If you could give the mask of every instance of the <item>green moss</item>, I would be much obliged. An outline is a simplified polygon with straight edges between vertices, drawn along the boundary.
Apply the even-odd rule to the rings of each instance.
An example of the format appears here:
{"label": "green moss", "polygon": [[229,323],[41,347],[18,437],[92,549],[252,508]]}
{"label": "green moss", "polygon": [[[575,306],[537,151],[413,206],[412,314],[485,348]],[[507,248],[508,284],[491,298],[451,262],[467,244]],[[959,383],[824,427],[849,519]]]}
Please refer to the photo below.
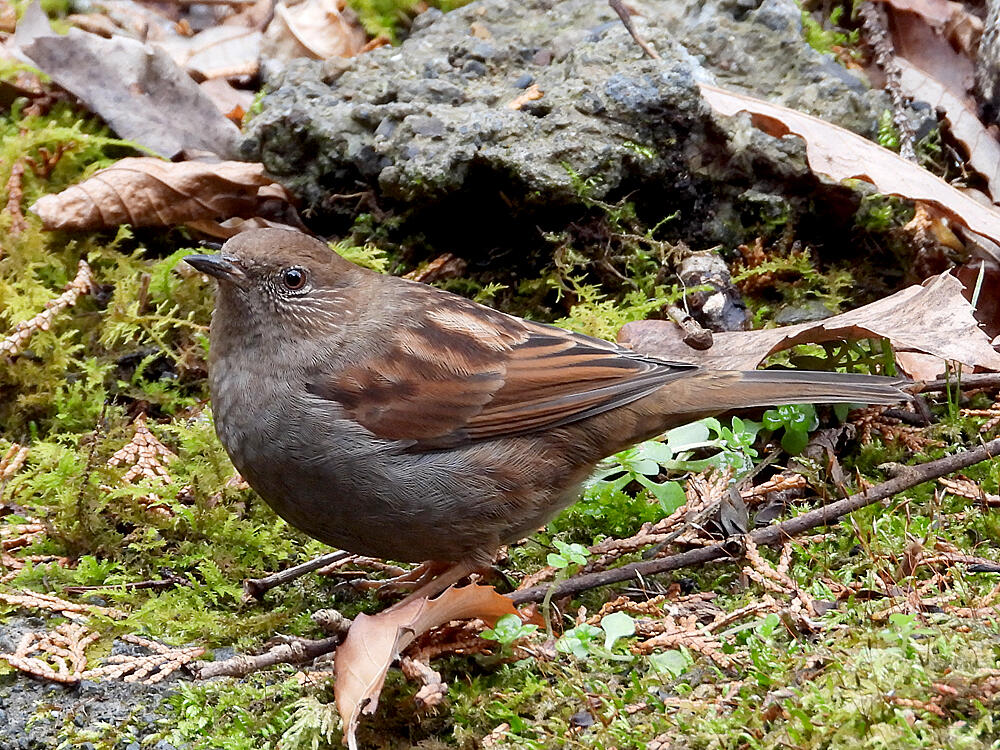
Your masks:
{"label": "green moss", "polygon": [[[205,378],[212,286],[180,262],[192,249],[183,234],[45,234],[29,213],[27,230],[12,234],[10,211],[0,211],[4,242],[0,265],[0,330],[35,316],[73,278],[79,258],[87,258],[101,287],[33,336],[23,353],[0,366],[0,456],[16,441],[31,449],[25,466],[0,486],[0,503],[14,510],[0,524],[38,517],[47,532],[17,555],[67,555],[70,564],[30,562],[3,587],[61,594],[65,586],[100,586],[93,594],[127,613],[122,621],[91,615],[89,625],[102,636],[88,654],[96,661],[121,633],[145,633],[169,643],[255,650],[276,632],[319,636],[308,612],[331,604],[349,615],[383,606],[372,597],[314,575],[270,591],[263,602],[241,603],[241,581],[308,559],[326,549],[284,525],[251,491],[233,485],[233,468],[215,437]],[[863,511],[796,549],[789,575],[815,597],[832,603],[840,585],[860,584],[861,593],[843,598],[808,633],[779,618],[739,621],[720,636],[736,666],[724,671],[703,654],[679,651],[677,673],[664,673],[656,656],[631,654],[627,637],[607,654],[596,650],[583,659],[562,653],[507,664],[496,657],[453,656],[433,662],[449,685],[447,702],[433,717],[414,708],[415,686],[393,669],[377,715],[361,726],[364,747],[474,747],[501,724],[509,725],[500,748],[635,748],[660,735],[668,746],[699,748],[989,747],[999,737],[997,698],[974,690],[982,666],[997,663],[999,636],[995,619],[959,620],[946,612],[886,620],[874,593],[889,579],[908,590],[933,580],[925,567],[902,576],[899,562],[913,540],[943,541],[971,554],[996,558],[1000,512],[925,485]],[[677,249],[661,239],[671,215],[643,224],[633,203],[596,201],[593,182],[577,180],[581,221],[537,243],[538,262],[503,276],[495,268],[442,282],[446,288],[587,333],[613,339],[622,323],[652,315],[681,296],[666,271]],[[178,748],[333,748],[341,741],[328,685],[302,686],[281,669],[238,680],[179,686],[159,735]],[[69,184],[131,150],[97,123],[64,104],[43,116],[0,118],[0,188],[4,205],[11,165],[27,155],[40,165],[47,153],[63,152],[54,169],[24,172],[24,205]],[[606,536],[625,536],[664,516],[665,508],[637,483],[595,488],[532,539],[510,547],[506,567],[515,575],[534,572],[545,564],[553,541],[587,544]],[[833,311],[858,300],[856,278],[845,268],[821,266],[813,253],[788,253],[736,274],[738,283],[775,280],[754,303],[760,323],[780,306],[819,300]],[[596,590],[554,608],[557,628],[573,626],[580,605],[593,612],[618,592],[656,591],[673,583],[714,594],[711,605],[726,613],[760,600],[766,591],[741,575],[742,564],[728,561],[609,590]],[[925,460],[979,441],[979,420],[939,406],[940,424],[928,433],[943,443],[918,456],[892,440],[844,450],[847,491],[860,475],[870,482],[884,479],[884,462]],[[173,481],[124,482],[125,468],[107,463],[131,438],[138,413],[176,457],[163,462]],[[403,243],[389,243],[390,226],[359,216],[353,235],[334,250],[370,268],[399,273],[414,261]],[[850,370],[884,363],[880,347],[854,345],[797,352]],[[972,606],[996,584],[989,574],[963,571],[941,592],[952,606]],[[899,206],[874,198],[865,203],[858,227],[874,235],[888,232],[905,218]],[[127,735],[125,727],[67,728],[67,747],[88,741],[105,750]],[[887,697],[929,702],[939,683],[967,686],[947,704],[946,716],[893,703]],[[764,229],[783,236],[793,230],[780,204],[754,215]],[[1000,460],[966,471],[987,492],[998,492]],[[178,580],[163,589],[137,589],[127,584],[161,578],[166,570]],[[532,643],[538,654],[550,654],[541,632]],[[0,665],[4,685],[23,678]],[[624,145],[646,159],[643,145]]]}

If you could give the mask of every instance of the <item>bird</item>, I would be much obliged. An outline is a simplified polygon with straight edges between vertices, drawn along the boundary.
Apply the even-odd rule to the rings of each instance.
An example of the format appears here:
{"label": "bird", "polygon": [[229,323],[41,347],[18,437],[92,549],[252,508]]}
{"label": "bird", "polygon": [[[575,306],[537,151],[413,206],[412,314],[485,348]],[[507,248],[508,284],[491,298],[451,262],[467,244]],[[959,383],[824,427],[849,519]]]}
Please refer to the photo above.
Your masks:
{"label": "bird", "polygon": [[413,597],[432,597],[472,573],[491,569],[498,548],[532,534],[580,496],[581,486],[602,459],[681,424],[739,408],[804,403],[896,403],[907,398],[900,379],[869,375],[787,370],[714,370],[644,354],[608,341],[509,315],[440,289],[365,269],[344,259],[321,240],[302,232],[266,227],[230,237],[217,254],[187,255],[186,262],[219,283],[210,329],[209,386],[216,433],[238,472],[281,518],[308,535],[343,551],[395,561],[422,563],[410,580]]}

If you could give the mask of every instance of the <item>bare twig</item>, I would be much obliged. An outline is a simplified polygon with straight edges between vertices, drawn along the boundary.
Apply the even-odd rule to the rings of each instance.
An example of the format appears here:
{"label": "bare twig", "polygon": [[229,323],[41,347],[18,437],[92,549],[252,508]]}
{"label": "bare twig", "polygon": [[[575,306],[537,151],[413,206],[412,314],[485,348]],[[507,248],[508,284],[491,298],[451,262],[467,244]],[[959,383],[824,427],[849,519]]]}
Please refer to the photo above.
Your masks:
{"label": "bare twig", "polygon": [[67,594],[81,594],[93,591],[104,590],[127,590],[150,589],[164,589],[176,586],[186,586],[191,583],[184,577],[171,572],[165,572],[163,578],[116,584],[107,584],[84,586],[64,586],[63,591]]}
{"label": "bare twig", "polygon": [[1000,388],[1000,373],[979,373],[977,374],[965,374],[960,377],[943,378],[918,383],[918,392],[938,392],[961,388],[962,390],[983,389],[993,389]]}
{"label": "bare twig", "polygon": [[344,551],[334,551],[309,561],[258,579],[246,579],[243,583],[243,601],[250,601],[260,599],[269,589],[282,585],[310,572],[314,571],[340,561],[350,556],[351,553]]}
{"label": "bare twig", "polygon": [[[819,526],[830,525],[851,512],[888,498],[902,491],[1000,455],[1000,437],[974,449],[913,467],[896,477],[862,492],[816,509],[784,522],[756,530],[749,535],[756,545],[771,545]],[[720,543],[660,559],[633,563],[618,568],[570,578],[556,585],[552,594],[553,598],[569,596],[597,587],[657,574],[731,557],[731,546]],[[516,605],[541,601],[552,587],[541,585],[514,592],[509,596]]]}
{"label": "bare twig", "polygon": [[316,640],[296,639],[288,643],[282,643],[259,655],[238,655],[226,660],[195,665],[191,669],[197,679],[207,679],[219,676],[231,676],[240,677],[271,666],[285,663],[296,664],[306,662],[334,651],[343,639],[341,635]]}
{"label": "bare twig", "polygon": [[914,149],[915,134],[907,115],[905,98],[900,81],[901,71],[895,59],[895,53],[888,29],[885,11],[876,3],[869,0],[861,4],[858,10],[867,39],[873,50],[876,62],[885,74],[886,82],[885,89],[889,93],[892,106],[893,121],[900,134],[900,156],[910,161],[917,161]]}
{"label": "bare twig", "polygon": [[660,60],[660,56],[639,34],[631,18],[631,13],[622,0],[608,0],[610,6],[616,13],[631,36],[646,55],[653,59]]}

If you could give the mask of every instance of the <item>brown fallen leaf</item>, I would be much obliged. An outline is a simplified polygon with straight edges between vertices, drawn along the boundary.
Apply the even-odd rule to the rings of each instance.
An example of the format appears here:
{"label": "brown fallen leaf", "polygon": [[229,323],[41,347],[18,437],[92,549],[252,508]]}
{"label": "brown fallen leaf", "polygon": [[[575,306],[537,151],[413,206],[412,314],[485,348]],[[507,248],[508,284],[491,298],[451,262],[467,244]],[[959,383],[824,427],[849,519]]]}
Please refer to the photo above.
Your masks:
{"label": "brown fallen leaf", "polygon": [[357,749],[356,731],[362,714],[374,714],[387,672],[390,666],[416,637],[433,628],[453,620],[480,618],[492,623],[503,614],[518,614],[510,599],[499,594],[490,586],[470,585],[459,588],[451,587],[434,600],[417,599],[402,607],[371,616],[362,614],[357,616],[345,640],[337,649],[335,657],[335,700],[344,725],[344,740],[351,750]]}
{"label": "brown fallen leaf", "polygon": [[265,33],[263,49],[264,54],[280,60],[289,60],[301,57],[310,57],[314,59],[328,59],[334,57],[351,57],[358,54],[365,45],[366,36],[363,30],[354,20],[343,13],[344,7],[342,0],[301,0],[297,2],[278,2],[274,8],[274,16]]}
{"label": "brown fallen leaf", "polygon": [[984,28],[983,21],[967,11],[964,4],[950,0],[878,0],[897,11],[907,12],[918,16],[932,28],[950,41],[957,50],[969,55],[974,55]]}
{"label": "brown fallen leaf", "polygon": [[50,76],[54,82],[77,97],[93,112],[101,116],[121,138],[133,141],[168,159],[184,151],[203,150],[224,158],[236,156],[239,131],[235,124],[225,118],[189,75],[174,62],[165,51],[122,36],[108,39],[73,28],[65,37],[55,34],[37,3],[31,3],[25,12],[14,38],[16,48],[40,70]]}
{"label": "brown fallen leaf", "polygon": [[124,159],[59,193],[43,196],[29,209],[40,217],[47,230],[90,230],[125,224],[136,226],[167,226],[202,220],[257,216],[267,204],[287,208],[291,201],[284,189],[265,174],[263,164],[227,161],[213,163],[199,162],[169,162],[149,157],[136,157]]}
{"label": "brown fallen leaf", "polygon": [[932,203],[951,219],[995,241],[1000,241],[1000,209],[979,203],[923,168],[858,135],[815,117],[759,99],[700,83],[701,94],[717,113],[732,116],[744,111],[750,113],[754,125],[772,136],[798,135],[805,141],[810,169],[835,181],[858,179],[872,183],[879,192]]}
{"label": "brown fallen leaf", "polygon": [[1000,370],[1000,354],[991,346],[989,338],[978,326],[971,307],[962,294],[962,283],[947,273],[931,279],[923,285],[908,287],[882,300],[824,320],[764,330],[715,333],[713,347],[703,351],[694,349],[683,342],[683,331],[672,322],[651,320],[628,323],[619,332],[618,341],[642,353],[723,369],[754,369],[768,356],[798,344],[871,337],[888,338],[898,352],[916,352],[933,355],[941,359],[990,370]]}
{"label": "brown fallen leaf", "polygon": [[991,198],[995,201],[1000,198],[1000,144],[986,129],[973,108],[974,104],[969,98],[949,89],[932,75],[900,57],[896,61],[900,69],[900,84],[907,95],[914,99],[926,102],[943,114],[954,137],[966,146],[969,154],[968,164],[986,179]]}
{"label": "brown fallen leaf", "polygon": [[234,25],[221,25],[208,28],[190,37],[175,35],[156,43],[167,51],[177,64],[199,79],[234,78],[240,76],[253,76],[258,73],[262,38],[261,31]]}
{"label": "brown fallen leaf", "polygon": [[234,88],[225,78],[217,78],[204,81],[199,85],[201,89],[215,104],[224,115],[238,125],[253,104],[254,95],[251,91]]}

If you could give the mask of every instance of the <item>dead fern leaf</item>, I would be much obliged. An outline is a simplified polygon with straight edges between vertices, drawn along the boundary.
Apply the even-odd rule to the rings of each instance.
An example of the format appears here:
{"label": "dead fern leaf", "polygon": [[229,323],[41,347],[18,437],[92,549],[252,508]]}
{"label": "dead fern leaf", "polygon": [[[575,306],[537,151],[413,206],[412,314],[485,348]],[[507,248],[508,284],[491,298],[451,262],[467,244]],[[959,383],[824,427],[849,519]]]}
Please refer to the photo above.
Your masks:
{"label": "dead fern leaf", "polygon": [[144,478],[158,481],[164,484],[170,484],[173,480],[160,459],[171,460],[177,456],[154,436],[146,424],[146,414],[140,413],[133,422],[134,434],[129,443],[115,453],[106,463],[110,466],[132,465],[122,479],[125,483],[132,483],[138,479]]}
{"label": "dead fern leaf", "polygon": [[25,633],[13,654],[0,654],[0,658],[5,659],[12,667],[42,679],[67,684],[74,684],[84,678],[84,668],[86,664],[86,648],[98,638],[99,634],[89,631],[84,625],[77,623],[63,623],[54,630],[44,634],[34,633]]}
{"label": "dead fern leaf", "polygon": [[67,286],[61,295],[45,304],[45,310],[28,320],[17,324],[12,332],[4,339],[0,341],[0,354],[15,355],[21,352],[28,341],[36,332],[48,330],[57,315],[65,309],[76,304],[80,296],[91,293],[95,287],[90,267],[84,259],[79,261],[77,275]]}

